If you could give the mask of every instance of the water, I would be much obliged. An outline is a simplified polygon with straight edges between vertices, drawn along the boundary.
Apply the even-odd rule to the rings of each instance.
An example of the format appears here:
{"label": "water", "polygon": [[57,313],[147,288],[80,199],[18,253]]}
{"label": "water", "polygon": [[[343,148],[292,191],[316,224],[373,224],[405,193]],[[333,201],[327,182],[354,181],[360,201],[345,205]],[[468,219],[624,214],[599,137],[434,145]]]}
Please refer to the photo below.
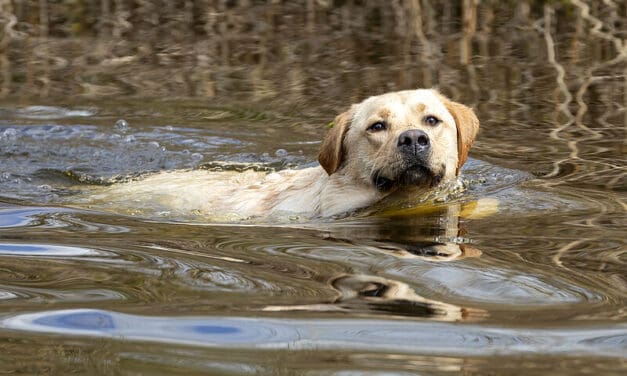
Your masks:
{"label": "water", "polygon": [[[476,32],[461,27],[461,9],[423,2],[392,2],[393,6],[309,3],[291,5],[187,2],[184,10],[130,7],[122,0],[108,11],[111,23],[67,22],[57,5],[49,5],[48,40],[25,27],[37,5],[23,3],[12,11],[21,22],[14,35],[7,54],[0,48],[4,98],[0,102],[0,372],[32,374],[305,374],[309,375],[452,374],[623,374],[627,369],[627,273],[625,245],[625,59],[616,43],[625,37],[625,8],[608,1],[591,8],[580,2],[495,8],[481,3]],[[463,190],[430,203],[393,210],[373,210],[338,219],[284,218],[280,221],[209,221],[193,213],[167,211],[149,202],[141,207],[124,201],[85,206],[85,192],[166,169],[274,171],[313,165],[326,124],[353,102],[386,91],[433,85],[476,110],[483,126],[462,174]],[[410,19],[411,13],[422,16],[421,34]],[[143,25],[152,21],[143,14],[161,16],[158,26]],[[76,10],[86,20],[93,10],[89,6]],[[300,35],[285,32],[288,24],[305,31]],[[125,22],[133,23],[136,34],[130,34]],[[72,29],[82,38],[69,38]]]}

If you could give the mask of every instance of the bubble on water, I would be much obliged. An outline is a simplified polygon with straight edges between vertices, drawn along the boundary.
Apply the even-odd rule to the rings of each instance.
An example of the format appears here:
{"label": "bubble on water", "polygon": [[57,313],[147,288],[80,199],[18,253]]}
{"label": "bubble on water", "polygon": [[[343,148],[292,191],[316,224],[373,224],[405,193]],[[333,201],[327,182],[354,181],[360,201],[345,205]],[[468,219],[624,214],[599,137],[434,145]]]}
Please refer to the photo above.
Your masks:
{"label": "bubble on water", "polygon": [[7,172],[2,172],[4,173],[0,174],[0,178],[3,180],[9,180],[11,178],[11,174]]}
{"label": "bubble on water", "polygon": [[52,187],[50,185],[44,184],[43,185],[39,185],[38,188],[43,191],[49,192],[52,191]]}
{"label": "bubble on water", "polygon": [[127,132],[130,128],[129,124],[126,120],[122,119],[120,119],[115,122],[114,127],[117,130],[123,133]]}
{"label": "bubble on water", "polygon": [[129,135],[124,138],[124,141],[128,143],[132,143],[136,142],[136,140],[135,136],[131,135]]}
{"label": "bubble on water", "polygon": [[160,147],[159,143],[155,141],[152,141],[148,143],[148,145],[154,148],[158,148]]}
{"label": "bubble on water", "polygon": [[191,156],[192,160],[196,161],[196,162],[200,161],[205,157],[202,154],[198,153],[193,153]]}
{"label": "bubble on water", "polygon": [[187,149],[185,149],[181,151],[181,154],[185,155],[189,155],[191,152]]}
{"label": "bubble on water", "polygon": [[165,126],[165,130],[168,131],[174,131],[174,127],[170,125],[166,125],[168,126]]}
{"label": "bubble on water", "polygon": [[288,152],[284,149],[279,149],[275,151],[275,156],[278,157],[286,157],[288,156]]}

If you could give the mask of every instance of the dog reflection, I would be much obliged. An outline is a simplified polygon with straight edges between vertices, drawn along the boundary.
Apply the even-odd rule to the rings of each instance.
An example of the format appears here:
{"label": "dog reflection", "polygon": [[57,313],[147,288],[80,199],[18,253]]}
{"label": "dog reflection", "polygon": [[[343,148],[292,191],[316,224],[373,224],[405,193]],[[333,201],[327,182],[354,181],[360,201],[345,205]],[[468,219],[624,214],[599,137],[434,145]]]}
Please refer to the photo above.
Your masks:
{"label": "dog reflection", "polygon": [[[462,224],[463,216],[475,215],[481,206],[473,202],[471,213],[465,205],[455,204],[431,208],[425,214],[425,207],[389,213],[379,216],[380,222],[369,222],[364,225],[334,226],[327,229],[326,237],[342,241],[404,259],[421,259],[426,261],[449,262],[481,256],[482,252],[469,244]],[[463,307],[420,296],[409,284],[396,280],[379,276],[360,274],[347,274],[334,277],[329,283],[339,296],[330,304],[323,304],[292,306],[265,306],[266,311],[306,310],[311,311],[335,311],[368,314],[381,313],[388,315],[406,317],[417,317],[442,321],[475,321],[484,319],[488,314],[483,310]]]}
{"label": "dog reflection", "polygon": [[413,288],[406,283],[382,277],[365,275],[347,275],[336,278],[332,283],[335,289],[341,293],[336,303],[349,309],[353,312],[362,310],[381,312],[401,316],[408,316],[437,319],[443,321],[477,320],[486,316],[484,311],[466,308],[425,298],[417,294]]}
{"label": "dog reflection", "polygon": [[[465,217],[478,218],[484,207],[491,207],[483,213],[491,213],[494,206],[474,202],[469,205],[453,204],[442,206],[420,207],[380,214],[362,223],[347,222],[343,225],[336,223],[326,228],[324,232],[324,237],[405,259],[418,259],[431,262],[452,262],[481,256],[482,252],[477,248],[469,244],[463,224]],[[407,283],[384,277],[357,273],[334,276],[329,283],[339,296],[330,303],[286,306],[265,306],[264,311],[321,311],[361,313],[365,315],[383,313],[387,315],[403,317],[417,317],[441,321],[480,321],[489,315],[486,311],[450,304],[421,296]]]}
{"label": "dog reflection", "polygon": [[452,261],[466,258],[479,257],[482,253],[480,249],[473,245],[465,228],[466,221],[494,213],[497,209],[497,203],[485,199],[465,204],[455,203],[443,205],[432,205],[426,204],[406,209],[368,213],[363,222],[357,222],[335,223],[325,228],[323,236],[328,239],[349,243],[355,246],[364,247],[402,258],[416,258],[431,261]]}
{"label": "dog reflection", "polygon": [[283,306],[266,306],[263,311],[329,311],[359,313],[364,314],[383,313],[388,315],[406,317],[417,317],[442,321],[475,321],[482,320],[487,316],[487,312],[477,309],[463,307],[425,298],[417,294],[413,288],[406,283],[386,278],[369,275],[347,275],[338,276],[329,283],[337,291],[338,297],[331,304],[322,304]]}
{"label": "dog reflection", "polygon": [[468,257],[478,257],[483,253],[478,249],[466,244],[426,242],[417,242],[404,244],[384,243],[371,245],[378,249],[394,255],[401,258],[419,258],[432,261],[451,261]]}

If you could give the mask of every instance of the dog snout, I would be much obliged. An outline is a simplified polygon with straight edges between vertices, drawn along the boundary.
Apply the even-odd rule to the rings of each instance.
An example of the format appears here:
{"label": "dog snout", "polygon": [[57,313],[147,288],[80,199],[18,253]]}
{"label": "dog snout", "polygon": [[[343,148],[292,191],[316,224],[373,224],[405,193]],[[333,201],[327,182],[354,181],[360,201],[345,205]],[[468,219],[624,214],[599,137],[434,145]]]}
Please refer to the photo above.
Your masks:
{"label": "dog snout", "polygon": [[405,131],[399,135],[398,139],[397,146],[401,151],[412,154],[418,154],[423,153],[429,150],[430,146],[430,141],[428,135],[424,131],[415,129]]}

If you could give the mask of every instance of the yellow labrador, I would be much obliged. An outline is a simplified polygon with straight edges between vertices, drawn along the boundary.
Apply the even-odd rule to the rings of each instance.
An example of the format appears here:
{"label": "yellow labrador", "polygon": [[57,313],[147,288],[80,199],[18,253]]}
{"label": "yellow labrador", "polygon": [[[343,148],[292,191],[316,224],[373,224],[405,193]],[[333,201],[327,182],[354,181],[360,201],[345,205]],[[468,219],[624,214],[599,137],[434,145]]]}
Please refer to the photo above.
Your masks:
{"label": "yellow labrador", "polygon": [[419,89],[388,93],[368,98],[336,117],[333,125],[322,143],[319,155],[320,166],[296,170],[286,170],[269,174],[251,171],[243,172],[180,171],[159,173],[141,180],[112,186],[101,190],[96,197],[101,202],[125,202],[131,206],[149,202],[156,203],[167,211],[192,212],[215,218],[245,218],[284,214],[295,214],[327,217],[349,212],[372,205],[395,192],[412,192],[419,194],[443,182],[455,179],[465,161],[479,127],[479,122],[472,109],[448,99],[433,89]]}

